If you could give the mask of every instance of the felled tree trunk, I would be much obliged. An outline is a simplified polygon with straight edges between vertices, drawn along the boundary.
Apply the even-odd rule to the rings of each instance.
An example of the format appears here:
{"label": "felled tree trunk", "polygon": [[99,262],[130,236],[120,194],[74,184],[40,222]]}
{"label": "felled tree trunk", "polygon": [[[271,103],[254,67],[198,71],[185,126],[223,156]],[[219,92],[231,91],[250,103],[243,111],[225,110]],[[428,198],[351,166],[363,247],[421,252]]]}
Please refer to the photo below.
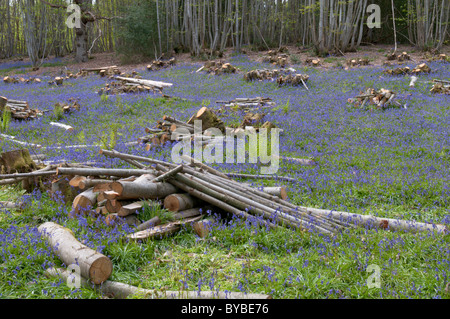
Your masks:
{"label": "felled tree trunk", "polygon": [[80,268],[81,276],[92,281],[94,284],[98,284],[102,283],[108,279],[112,272],[113,266],[111,260],[104,255],[80,243],[75,237],[71,230],[52,222],[46,222],[38,227],[39,232],[49,243],[55,253],[61,260],[64,264],[68,266],[76,263]]}
{"label": "felled tree trunk", "polygon": [[123,182],[119,181],[111,183],[111,189],[119,194],[118,195],[117,199],[152,199],[163,198],[171,194],[176,193],[177,189],[172,185],[168,183],[163,182],[155,183],[152,181],[156,176],[149,174],[144,174],[132,182]]}
{"label": "felled tree trunk", "polygon": [[201,107],[197,112],[188,122],[188,124],[194,124],[195,119],[196,120],[201,120],[202,122],[202,131],[206,130],[206,129],[214,127],[220,129],[224,134],[225,132],[225,126],[223,122],[218,118],[214,112],[210,110],[206,107]]}
{"label": "felled tree trunk", "polygon": [[97,201],[97,196],[99,193],[94,192],[92,187],[89,189],[77,195],[73,201],[73,205],[72,206],[73,210],[72,213],[77,214],[79,214],[86,213],[88,210],[93,208]]}
{"label": "felled tree trunk", "polygon": [[172,194],[167,196],[164,200],[164,207],[168,210],[174,212],[176,212],[197,207],[200,203],[201,205],[201,200],[200,200],[188,194],[183,193],[181,194]]}

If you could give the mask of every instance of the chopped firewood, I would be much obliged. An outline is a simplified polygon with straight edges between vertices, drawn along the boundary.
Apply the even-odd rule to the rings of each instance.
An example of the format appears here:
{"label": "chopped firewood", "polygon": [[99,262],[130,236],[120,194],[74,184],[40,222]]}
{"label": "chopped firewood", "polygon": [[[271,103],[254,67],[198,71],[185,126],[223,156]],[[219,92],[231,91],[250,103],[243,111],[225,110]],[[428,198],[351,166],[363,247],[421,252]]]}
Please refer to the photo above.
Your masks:
{"label": "chopped firewood", "polygon": [[92,281],[95,284],[100,284],[107,280],[112,273],[113,267],[111,260],[104,255],[88,247],[77,240],[71,230],[53,222],[47,222],[40,225],[38,228],[40,235],[46,239],[55,253],[65,265],[69,266],[73,264],[77,264],[81,272],[81,276]]}
{"label": "chopped firewood", "polygon": [[284,53],[281,53],[277,50],[272,50],[268,51],[267,55],[262,57],[262,61],[265,62],[271,63],[272,64],[277,65],[283,68],[287,65],[288,61],[288,55]]}
{"label": "chopped firewood", "polygon": [[174,57],[168,60],[153,60],[151,64],[147,65],[147,70],[152,71],[158,70],[172,66],[176,64],[176,60]]}
{"label": "chopped firewood", "polygon": [[196,120],[201,120],[202,127],[202,131],[204,131],[209,128],[217,128],[224,133],[225,133],[225,127],[224,123],[220,120],[214,112],[206,107],[202,107],[195,113],[187,123],[193,125]]}

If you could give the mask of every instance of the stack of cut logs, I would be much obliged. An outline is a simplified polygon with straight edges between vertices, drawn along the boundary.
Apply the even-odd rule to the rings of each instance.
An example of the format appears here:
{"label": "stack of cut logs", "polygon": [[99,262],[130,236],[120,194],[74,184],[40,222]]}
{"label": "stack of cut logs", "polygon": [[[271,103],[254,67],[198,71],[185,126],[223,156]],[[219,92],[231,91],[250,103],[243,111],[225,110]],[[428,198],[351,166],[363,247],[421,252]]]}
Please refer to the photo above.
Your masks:
{"label": "stack of cut logs", "polygon": [[408,52],[402,52],[402,53],[398,55],[394,53],[390,54],[388,54],[387,59],[389,61],[396,60],[400,62],[407,61],[407,60],[411,60],[411,58],[409,54],[406,53]]}
{"label": "stack of cut logs", "polygon": [[30,78],[26,79],[22,77],[21,78],[17,78],[9,76],[5,76],[3,79],[4,83],[41,83],[41,80],[38,78]]}
{"label": "stack of cut logs", "polygon": [[151,64],[147,65],[147,70],[152,71],[158,70],[172,66],[176,64],[176,60],[174,57],[168,60],[153,60]]}
{"label": "stack of cut logs", "polygon": [[[186,163],[179,165],[145,157],[105,150],[99,152],[106,156],[123,160],[134,165],[137,169],[57,168],[57,174],[75,176],[69,183],[83,190],[73,201],[73,215],[89,212],[107,214],[106,223],[125,222],[137,227],[136,232],[126,236],[131,240],[140,240],[167,235],[180,229],[180,224],[200,221],[204,216],[206,211],[223,212],[243,218],[256,225],[269,228],[285,227],[330,234],[358,226],[395,230],[448,232],[444,225],[435,225],[395,219],[387,219],[365,215],[360,215],[298,206],[286,201],[286,189],[282,187],[258,189],[231,179],[232,174],[225,174],[187,156],[182,156]],[[144,208],[143,200],[161,201],[166,209],[176,213],[172,218],[177,220],[156,227],[159,221],[155,218],[142,222],[135,213]],[[117,179],[111,180],[112,175]]]}
{"label": "stack of cut logs", "polygon": [[[48,81],[48,84],[51,85],[55,85],[59,86],[63,85],[63,83],[65,78],[63,77],[58,77],[60,76],[56,77],[52,80]],[[68,78],[67,76],[66,78]]]}
{"label": "stack of cut logs", "polygon": [[435,79],[433,80],[434,84],[430,91],[430,92],[440,94],[450,94],[450,81],[444,80]]}
{"label": "stack of cut logs", "polygon": [[97,93],[100,95],[104,94],[109,95],[121,94],[128,93],[153,92],[162,93],[163,88],[172,86],[172,84],[158,81],[147,80],[145,79],[117,76],[113,78],[119,81],[111,81],[110,83],[106,83],[104,88],[101,88]]}
{"label": "stack of cut logs", "polygon": [[197,72],[204,70],[208,73],[210,73],[216,75],[226,74],[235,73],[239,70],[238,69],[229,63],[227,63],[220,61],[207,61],[201,68],[196,71]]}
{"label": "stack of cut logs", "polygon": [[120,69],[116,66],[115,65],[111,66],[104,67],[88,68],[84,68],[79,71],[75,76],[75,77],[88,75],[90,73],[96,73],[103,77],[116,75],[120,75],[121,73]]}
{"label": "stack of cut logs", "polygon": [[415,74],[424,73],[429,73],[431,72],[431,68],[427,65],[424,63],[418,65],[410,72]]}
{"label": "stack of cut logs", "polygon": [[374,105],[378,108],[399,107],[403,107],[398,101],[394,101],[396,94],[390,90],[384,89],[376,90],[372,88],[368,88],[363,92],[359,95],[354,98],[349,99],[348,102],[359,108],[370,107],[370,105]]}
{"label": "stack of cut logs", "polygon": [[370,65],[369,64],[370,62],[368,58],[353,58],[355,59],[350,59],[346,62],[349,67],[362,66]]}
{"label": "stack of cut logs", "polygon": [[69,103],[65,102],[57,102],[55,105],[55,109],[58,108],[59,108],[65,113],[71,113],[75,111],[79,111],[80,110],[80,106],[78,102],[78,99],[72,98],[70,98],[68,99]]}
{"label": "stack of cut logs", "polygon": [[316,67],[321,65],[321,60],[318,58],[307,58],[305,61],[305,63],[306,65]]}
{"label": "stack of cut logs", "polygon": [[390,75],[405,75],[411,73],[411,69],[410,68],[406,66],[407,67],[399,67],[392,69],[385,70],[384,73]]}
{"label": "stack of cut logs", "polygon": [[287,84],[295,86],[302,85],[306,87],[306,83],[310,77],[308,75],[298,74],[292,73],[296,71],[290,68],[286,70],[281,70],[273,69],[275,70],[261,69],[253,70],[249,71],[244,74],[244,80],[249,81],[260,80],[258,81],[267,80],[276,80],[279,86]]}
{"label": "stack of cut logs", "polygon": [[269,50],[266,56],[263,56],[262,61],[265,62],[280,66],[281,67],[285,67],[288,63],[288,54],[279,52],[278,50]]}
{"label": "stack of cut logs", "polygon": [[201,135],[195,135],[196,138],[203,138],[205,145],[215,139],[208,135],[205,131],[210,128],[217,128],[223,133],[225,133],[225,124],[217,116],[213,111],[206,107],[201,107],[186,123],[170,116],[165,115],[162,121],[157,122],[156,128],[146,128],[145,131],[151,135],[140,137],[138,142],[142,143],[146,143],[146,150],[163,145],[169,141],[178,141],[182,139],[187,139],[194,140],[194,124],[196,120],[200,120],[202,126],[198,129],[202,131],[196,133]]}
{"label": "stack of cut logs", "polygon": [[35,119],[43,113],[36,109],[31,109],[27,101],[11,100],[4,97],[0,96],[0,112],[2,113],[6,110],[11,113],[11,118],[16,119],[24,120],[29,119]]}

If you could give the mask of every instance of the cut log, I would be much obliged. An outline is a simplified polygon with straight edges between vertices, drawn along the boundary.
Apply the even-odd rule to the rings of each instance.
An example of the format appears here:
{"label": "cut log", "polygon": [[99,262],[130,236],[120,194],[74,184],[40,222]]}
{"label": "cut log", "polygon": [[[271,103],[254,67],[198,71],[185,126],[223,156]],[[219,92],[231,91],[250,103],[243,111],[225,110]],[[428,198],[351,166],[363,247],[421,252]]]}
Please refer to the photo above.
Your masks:
{"label": "cut log", "polygon": [[[107,199],[105,205],[106,209],[111,213],[118,213],[124,205],[125,206],[126,206],[133,203],[134,202],[128,201],[121,201],[114,199]],[[122,216],[124,215],[119,215]]]}
{"label": "cut log", "polygon": [[223,122],[216,116],[216,114],[206,107],[201,107],[197,112],[194,117],[189,120],[187,124],[194,124],[195,119],[196,120],[201,120],[202,122],[202,131],[203,131],[209,128],[217,128],[224,133],[225,133],[225,126]]}
{"label": "cut log", "polygon": [[210,218],[207,218],[193,223],[193,228],[195,232],[200,238],[204,238],[207,237],[210,232],[212,224],[214,223],[214,219]]}
{"label": "cut log", "polygon": [[135,202],[125,205],[122,206],[117,213],[118,213],[118,215],[123,217],[128,215],[133,214],[143,209],[145,202],[146,201],[137,201],[139,202]]}
{"label": "cut log", "polygon": [[92,187],[89,189],[77,195],[73,201],[72,210],[73,208],[73,213],[78,214],[82,214],[87,212],[88,210],[93,209],[97,201],[97,196],[99,193],[94,192]]}
{"label": "cut log", "polygon": [[158,81],[147,80],[141,79],[130,78],[118,76],[116,78],[123,81],[133,83],[149,86],[151,87],[155,87],[159,89],[163,89],[165,87],[170,87],[174,84]]}
{"label": "cut log", "polygon": [[[271,295],[261,294],[255,294],[239,292],[219,291],[160,291],[141,288],[118,282],[108,280],[99,285],[94,286],[95,290],[104,295],[118,299],[125,299],[132,296],[137,296],[152,299],[271,299]],[[66,282],[71,279],[72,273],[64,269],[49,268],[44,272],[45,276],[50,277],[59,278]],[[92,288],[91,284],[81,277],[81,286],[87,288]]]}
{"label": "cut log", "polygon": [[55,198],[60,198],[66,203],[73,202],[74,199],[79,193],[76,188],[70,186],[68,177],[63,177],[52,181],[51,190],[51,194],[52,198],[57,199]]}
{"label": "cut log", "polygon": [[77,264],[80,268],[81,276],[91,281],[95,284],[101,284],[109,278],[112,272],[113,268],[112,262],[109,258],[79,242],[75,237],[72,231],[58,224],[51,222],[47,222],[40,225],[38,228],[39,233],[48,241],[54,252],[66,266]]}
{"label": "cut log", "polygon": [[152,181],[156,176],[149,174],[142,175],[133,182],[123,182],[119,181],[111,183],[111,189],[118,193],[117,199],[161,199],[171,194],[176,193],[177,189],[172,185],[165,182],[161,182],[155,183]]}
{"label": "cut log", "polygon": [[175,212],[176,212],[189,209],[200,206],[202,203],[202,201],[186,193],[183,193],[179,194],[172,194],[165,197],[164,202],[164,208],[165,208],[170,211]]}

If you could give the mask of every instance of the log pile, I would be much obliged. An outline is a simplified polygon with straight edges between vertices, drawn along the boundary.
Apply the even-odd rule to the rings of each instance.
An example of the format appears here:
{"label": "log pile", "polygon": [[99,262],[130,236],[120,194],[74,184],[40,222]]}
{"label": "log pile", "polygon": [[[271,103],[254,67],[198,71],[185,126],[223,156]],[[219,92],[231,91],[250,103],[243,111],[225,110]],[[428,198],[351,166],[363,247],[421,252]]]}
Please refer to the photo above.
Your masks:
{"label": "log pile", "polygon": [[367,58],[355,58],[353,59],[348,59],[346,63],[348,67],[365,66],[369,65],[370,63],[369,59]]}
{"label": "log pile", "polygon": [[126,77],[118,76],[114,78],[118,81],[111,81],[110,83],[106,83],[104,88],[101,88],[97,93],[100,95],[104,94],[109,95],[123,94],[130,93],[144,93],[151,92],[162,93],[163,88],[172,86],[172,83],[169,83],[138,78]]}
{"label": "log pile", "polygon": [[308,75],[298,74],[292,73],[296,71],[293,69],[281,70],[273,69],[275,70],[262,69],[253,70],[249,71],[244,74],[244,81],[252,81],[256,80],[260,81],[265,80],[277,81],[279,86],[286,85],[291,85],[295,86],[302,85],[306,87],[306,83],[310,77]]}
{"label": "log pile", "polygon": [[267,54],[268,55],[266,55],[262,57],[262,61],[265,62],[270,63],[274,65],[277,65],[283,68],[288,64],[288,54],[281,52],[278,50],[269,50]]}
{"label": "log pile", "polygon": [[359,95],[354,98],[347,99],[349,103],[358,108],[367,108],[369,109],[374,108],[378,108],[385,109],[391,107],[403,107],[399,102],[394,100],[396,94],[390,90],[384,89],[376,90],[372,88],[368,88],[363,92]]}
{"label": "log pile", "polygon": [[65,78],[63,77],[55,77],[55,78],[47,83],[50,85],[55,85],[59,86],[63,85],[64,81]]}
{"label": "log pile", "polygon": [[450,56],[449,56],[445,54],[432,54],[428,52],[427,52],[423,58],[430,62],[437,61],[441,61],[450,62]]}
{"label": "log pile", "polygon": [[407,67],[399,67],[392,69],[384,70],[384,73],[390,75],[406,75],[411,73],[411,69],[410,68],[406,66]]}
{"label": "log pile", "polygon": [[159,70],[165,68],[167,68],[176,64],[176,60],[174,57],[168,60],[156,60],[152,61],[148,66],[147,64],[147,70],[152,71]]}
{"label": "log pile", "polygon": [[423,63],[418,65],[410,72],[414,74],[425,73],[430,73],[431,71],[431,69],[427,64]]}
{"label": "log pile", "polygon": [[398,60],[396,61],[402,62],[411,60],[411,59],[410,55],[406,52],[402,52],[402,53],[398,55],[394,53],[390,54],[388,54],[387,59],[389,61]]}
{"label": "log pile", "polygon": [[22,77],[18,78],[10,76],[5,76],[3,79],[4,83],[27,83],[25,84],[34,83],[40,83],[42,82],[41,79],[32,77],[33,78],[30,78],[26,79]]}
{"label": "log pile", "polygon": [[[150,173],[157,177],[152,181],[150,180],[147,188],[156,189],[151,183],[164,183],[172,185],[177,191],[171,194],[186,193],[195,198],[229,214],[243,218],[256,225],[269,228],[287,227],[307,232],[311,231],[326,234],[332,234],[356,227],[375,228],[396,231],[423,232],[436,232],[442,234],[448,234],[448,230],[445,225],[440,225],[363,215],[298,206],[278,197],[234,180],[222,173],[206,165],[188,157],[187,165],[181,165],[165,162],[159,160],[111,151],[101,151],[103,155],[129,161],[133,161],[139,165],[150,164],[154,170]],[[150,229],[143,233],[137,233],[130,235],[129,239],[142,239],[144,235],[154,236],[154,231]],[[172,232],[176,225],[166,225],[167,232]]]}
{"label": "log pile", "polygon": [[264,69],[256,69],[258,70],[253,70],[249,71],[244,74],[244,80],[247,81],[252,81],[256,80],[260,81],[265,80],[275,80],[279,76],[281,75],[281,71],[276,69],[272,70]]}
{"label": "log pile", "polygon": [[57,108],[61,109],[63,113],[71,113],[75,111],[79,111],[80,109],[80,105],[78,101],[78,99],[73,98],[69,98],[68,100],[68,104],[67,102],[56,102],[54,106],[56,110]]}
{"label": "log pile", "polygon": [[433,79],[434,84],[430,91],[431,93],[442,94],[450,94],[450,81],[434,79],[434,81]]}
{"label": "log pile", "polygon": [[0,112],[2,115],[5,110],[10,112],[11,118],[21,120],[35,119],[39,116],[42,116],[43,113],[37,109],[33,109],[29,107],[28,101],[14,100],[8,99],[5,97],[0,96]]}
{"label": "log pile", "polygon": [[216,101],[217,104],[221,104],[223,106],[216,112],[221,113],[228,109],[244,111],[249,111],[257,109],[271,108],[276,104],[269,98],[255,97],[257,98],[235,98],[234,100],[224,101]]}
{"label": "log pile", "polygon": [[307,58],[305,61],[305,65],[316,67],[321,65],[321,60],[318,58]]}
{"label": "log pile", "polygon": [[277,82],[279,86],[287,85],[296,86],[302,85],[306,88],[308,89],[306,85],[307,80],[308,82],[309,77],[308,75],[298,74],[288,74],[284,76],[282,75],[278,77]]}
{"label": "log pile", "polygon": [[204,70],[208,73],[210,73],[216,75],[226,74],[237,73],[238,69],[229,63],[224,62],[220,61],[207,61],[201,68],[196,71],[197,72]]}
{"label": "log pile", "polygon": [[81,69],[78,73],[74,75],[74,77],[85,76],[86,76],[90,73],[96,73],[103,77],[111,76],[116,75],[120,75],[121,73],[120,69],[116,66],[114,65],[112,66],[103,67],[89,68],[85,68]]}

